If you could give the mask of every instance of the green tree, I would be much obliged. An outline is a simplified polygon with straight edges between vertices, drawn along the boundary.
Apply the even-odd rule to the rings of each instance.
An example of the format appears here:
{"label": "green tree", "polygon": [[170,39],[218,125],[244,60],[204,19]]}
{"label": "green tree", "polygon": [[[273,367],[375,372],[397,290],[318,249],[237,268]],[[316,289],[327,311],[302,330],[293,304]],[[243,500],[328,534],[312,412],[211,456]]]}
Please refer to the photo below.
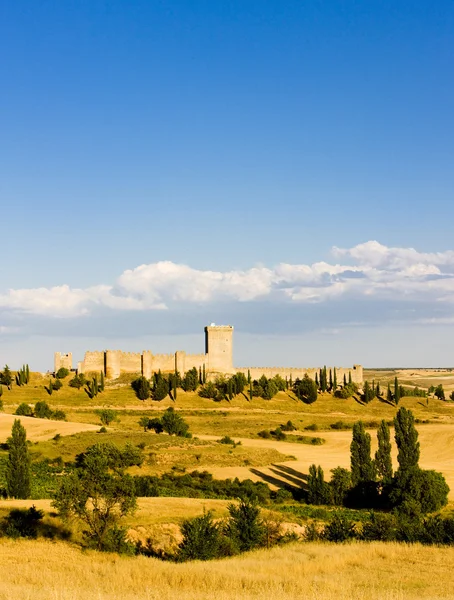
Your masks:
{"label": "green tree", "polygon": [[399,471],[403,473],[419,466],[420,446],[418,439],[418,433],[415,427],[413,413],[402,406],[398,411],[394,419],[395,433],[395,439],[398,449],[398,454],[397,458],[399,465]]}
{"label": "green tree", "polygon": [[189,426],[184,420],[173,408],[174,407],[169,407],[164,413],[161,419],[162,426],[164,431],[170,435],[176,435],[182,437],[188,437]]}
{"label": "green tree", "polygon": [[153,400],[157,401],[161,401],[166,398],[169,392],[169,386],[167,380],[159,373],[157,377],[155,377],[155,382],[151,394]]}
{"label": "green tree", "polygon": [[115,411],[111,409],[100,409],[95,411],[96,413],[99,417],[101,422],[104,426],[108,426],[109,425],[116,419],[117,415],[116,411]]}
{"label": "green tree", "polygon": [[83,535],[88,545],[94,547],[98,550],[112,550],[112,535],[119,533],[118,525],[121,518],[130,514],[136,509],[136,499],[133,479],[129,475],[125,475],[122,469],[114,466],[111,452],[106,452],[102,445],[96,445],[84,454],[83,460],[78,462],[78,467],[72,472],[61,479],[60,485],[53,498],[52,506],[56,508],[63,518],[76,517],[87,527]]}
{"label": "green tree", "polygon": [[13,381],[12,374],[8,366],[9,365],[5,365],[4,369],[0,374],[0,383],[6,386],[9,391],[11,389],[12,381]]}
{"label": "green tree", "polygon": [[53,412],[50,406],[44,401],[39,401],[35,404],[34,411],[34,416],[38,418],[48,419],[52,419]]}
{"label": "green tree", "polygon": [[329,486],[324,479],[324,472],[321,466],[317,466],[313,463],[309,468],[308,481],[307,479],[308,495],[308,503],[316,505],[329,504],[331,499],[330,496],[330,490]]}
{"label": "green tree", "polygon": [[178,559],[183,561],[190,560],[208,560],[216,558],[219,556],[222,538],[219,526],[214,520],[211,510],[199,517],[183,521],[181,528],[183,539],[179,546]]}
{"label": "green tree", "polygon": [[400,392],[400,388],[397,377],[395,377],[394,386],[394,401],[396,405],[396,407],[399,403],[401,395]]}
{"label": "green tree", "polygon": [[434,394],[439,400],[445,400],[445,394],[442,383],[441,385],[440,383],[435,389]]}
{"label": "green tree", "polygon": [[141,376],[133,381],[132,380],[131,386],[136,394],[137,398],[143,401],[147,400],[150,396],[150,384],[147,378]]}
{"label": "green tree", "polygon": [[139,425],[143,427],[145,433],[148,429],[150,420],[149,417],[143,416],[142,416],[139,421]]}
{"label": "green tree", "polygon": [[333,504],[339,506],[343,505],[350,489],[352,488],[351,475],[349,470],[341,467],[337,467],[331,470],[332,476],[329,484],[331,489],[331,496]]}
{"label": "green tree", "polygon": [[370,434],[366,432],[362,421],[357,421],[353,426],[352,442],[350,447],[351,457],[351,463],[352,485],[355,486],[362,483],[368,483],[375,480],[375,469],[373,461],[371,458],[371,439]]}
{"label": "green tree", "polygon": [[29,455],[25,429],[21,424],[20,420],[16,419],[12,427],[11,437],[8,440],[8,449],[9,449],[5,475],[6,481],[6,488],[8,496],[19,499],[25,499],[29,498],[31,490],[30,471],[30,459]]}
{"label": "green tree", "polygon": [[230,517],[228,521],[227,528],[228,535],[234,542],[241,552],[251,550],[258,547],[263,546],[266,538],[266,530],[261,517],[261,512],[256,501],[248,499],[241,499],[238,505],[234,504],[227,505]]}
{"label": "green tree", "polygon": [[393,395],[391,389],[390,383],[388,381],[387,394],[387,400],[390,404],[391,403],[394,401]]}
{"label": "green tree", "polygon": [[384,484],[388,484],[392,481],[393,472],[391,454],[391,449],[390,432],[389,427],[385,420],[382,420],[377,431],[378,444],[378,448],[375,454],[375,464],[378,476]]}
{"label": "green tree", "polygon": [[337,376],[337,372],[335,367],[334,366],[333,375],[333,392],[335,392],[336,391],[338,387]]}
{"label": "green tree", "polygon": [[318,394],[317,387],[314,381],[306,373],[302,380],[297,379],[294,384],[293,389],[296,396],[301,400],[307,404],[311,404],[317,400]]}
{"label": "green tree", "polygon": [[352,378],[351,371],[349,371],[348,379],[348,383],[351,384],[352,382]]}
{"label": "green tree", "polygon": [[66,367],[62,367],[56,372],[55,377],[58,379],[63,379],[69,375],[69,371]]}
{"label": "green tree", "polygon": [[323,393],[326,392],[327,388],[327,370],[325,365],[322,370],[321,385],[321,389]]}
{"label": "green tree", "polygon": [[33,416],[33,411],[32,409],[27,403],[23,402],[17,408],[15,412],[15,415],[20,416]]}

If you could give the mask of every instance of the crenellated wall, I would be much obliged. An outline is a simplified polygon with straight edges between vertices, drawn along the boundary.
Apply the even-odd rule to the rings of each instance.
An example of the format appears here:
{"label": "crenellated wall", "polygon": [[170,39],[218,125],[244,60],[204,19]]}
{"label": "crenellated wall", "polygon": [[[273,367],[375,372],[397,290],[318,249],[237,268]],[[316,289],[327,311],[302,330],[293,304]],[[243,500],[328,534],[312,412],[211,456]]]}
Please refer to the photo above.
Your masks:
{"label": "crenellated wall", "polygon": [[[243,373],[247,376],[249,370],[252,379],[258,379],[263,375],[270,378],[278,374],[282,377],[290,379],[302,378],[307,373],[313,380],[320,369],[316,368],[262,367],[248,367],[234,368],[233,363],[233,326],[217,326],[213,324],[205,328],[205,344],[206,352],[201,354],[187,354],[183,351],[178,351],[173,354],[154,354],[150,351],[144,351],[140,353],[131,353],[118,350],[109,350],[98,352],[87,351],[83,361],[78,364],[78,371],[82,373],[103,371],[108,379],[117,379],[122,373],[143,374],[148,380],[156,372],[168,373],[177,370],[182,375],[194,367],[199,370],[205,366],[206,374],[211,380],[218,374],[232,374],[238,371]],[[353,365],[352,369],[336,367],[337,382],[341,385],[344,377],[348,380],[350,374],[354,383],[363,384],[363,369],[361,365]],[[71,369],[72,357],[71,353],[64,355],[55,352],[54,363],[56,372],[61,366]]]}
{"label": "crenellated wall", "polygon": [[83,366],[81,372],[84,373],[105,371],[105,352],[101,351],[87,351],[84,356]]}
{"label": "crenellated wall", "polygon": [[[302,379],[306,373],[311,379],[315,380],[315,376],[319,374],[320,368],[298,368],[276,367],[241,367],[236,369],[237,372],[240,372],[247,376],[249,372],[252,379],[258,380],[263,375],[269,378],[279,375],[283,378],[292,379],[294,382],[296,378]],[[338,385],[343,383],[344,374],[348,382],[350,372],[353,383],[363,384],[363,368],[359,365],[353,365],[353,368],[335,367]],[[328,376],[330,369],[334,375],[334,367],[327,367]]]}
{"label": "crenellated wall", "polygon": [[72,353],[62,354],[59,352],[54,352],[54,373],[57,373],[60,368],[65,368],[71,371],[72,369]]}

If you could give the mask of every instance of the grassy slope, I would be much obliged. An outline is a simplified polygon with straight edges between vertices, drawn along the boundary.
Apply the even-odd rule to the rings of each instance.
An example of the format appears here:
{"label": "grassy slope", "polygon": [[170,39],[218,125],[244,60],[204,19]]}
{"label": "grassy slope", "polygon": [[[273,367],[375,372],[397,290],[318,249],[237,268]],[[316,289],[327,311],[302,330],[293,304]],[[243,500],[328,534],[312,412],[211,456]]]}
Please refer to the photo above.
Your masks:
{"label": "grassy slope", "polygon": [[145,558],[131,559],[91,552],[82,552],[66,544],[41,541],[20,541],[0,540],[0,561],[2,565],[2,576],[0,582],[0,599],[71,600],[172,600],[178,596],[187,600],[253,600],[291,600],[304,597],[313,600],[421,600],[452,598],[454,549],[384,543],[340,545],[318,544],[294,544],[286,547],[253,552],[227,560],[202,563],[173,564]]}

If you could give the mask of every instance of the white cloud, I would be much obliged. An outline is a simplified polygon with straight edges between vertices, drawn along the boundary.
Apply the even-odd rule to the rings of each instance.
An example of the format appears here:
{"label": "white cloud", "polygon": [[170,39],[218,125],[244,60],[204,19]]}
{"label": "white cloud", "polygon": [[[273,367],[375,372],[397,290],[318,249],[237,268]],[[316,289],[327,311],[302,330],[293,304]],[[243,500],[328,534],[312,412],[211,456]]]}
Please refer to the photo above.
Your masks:
{"label": "white cloud", "polygon": [[272,268],[262,267],[225,272],[194,269],[190,266],[166,261],[142,265],[122,273],[112,285],[101,284],[83,289],[72,288],[66,284],[50,288],[22,289],[11,289],[0,295],[0,310],[51,317],[79,317],[89,314],[96,309],[111,309],[122,311],[162,310],[185,304],[203,304],[220,301],[235,302],[252,302],[265,299],[275,303],[311,303],[332,302],[345,298],[351,301],[370,298],[398,301],[454,303],[454,251],[439,253],[421,253],[412,248],[389,248],[374,240],[349,249],[333,248],[334,257],[351,264],[317,262],[311,265],[282,263]]}

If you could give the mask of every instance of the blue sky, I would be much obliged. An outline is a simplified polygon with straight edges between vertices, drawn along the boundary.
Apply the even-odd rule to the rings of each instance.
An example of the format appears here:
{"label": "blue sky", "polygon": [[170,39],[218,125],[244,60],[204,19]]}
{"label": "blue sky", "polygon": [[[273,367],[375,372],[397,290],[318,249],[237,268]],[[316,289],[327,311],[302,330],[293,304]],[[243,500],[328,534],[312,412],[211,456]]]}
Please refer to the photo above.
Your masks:
{"label": "blue sky", "polygon": [[0,362],[15,366],[26,360],[39,369],[51,368],[54,348],[81,356],[84,349],[107,348],[201,351],[203,325],[212,321],[233,323],[236,327],[235,358],[237,364],[282,364],[451,365],[454,352],[454,269],[452,227],[454,212],[454,79],[454,6],[451,1],[355,1],[200,0],[22,1],[0,0],[0,189],[3,259],[0,266]]}

